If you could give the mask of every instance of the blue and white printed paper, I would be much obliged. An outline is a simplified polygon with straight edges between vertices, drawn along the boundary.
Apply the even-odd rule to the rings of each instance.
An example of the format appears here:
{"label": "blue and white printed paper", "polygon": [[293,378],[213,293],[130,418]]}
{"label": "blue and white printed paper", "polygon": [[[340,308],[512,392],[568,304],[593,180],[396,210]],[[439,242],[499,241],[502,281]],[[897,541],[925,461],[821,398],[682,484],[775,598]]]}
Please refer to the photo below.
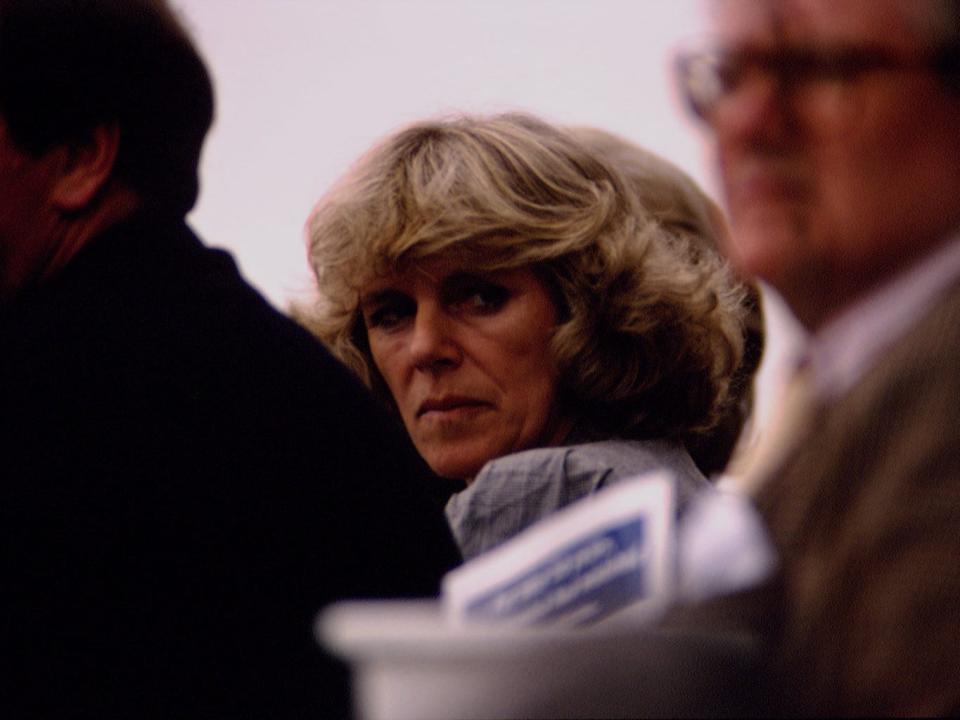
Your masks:
{"label": "blue and white printed paper", "polygon": [[674,503],[672,482],[666,474],[653,473],[615,485],[557,512],[509,541],[448,574],[443,581],[443,600],[449,619],[455,622],[504,622],[519,625],[583,625],[614,617],[647,619],[667,605],[672,589]]}

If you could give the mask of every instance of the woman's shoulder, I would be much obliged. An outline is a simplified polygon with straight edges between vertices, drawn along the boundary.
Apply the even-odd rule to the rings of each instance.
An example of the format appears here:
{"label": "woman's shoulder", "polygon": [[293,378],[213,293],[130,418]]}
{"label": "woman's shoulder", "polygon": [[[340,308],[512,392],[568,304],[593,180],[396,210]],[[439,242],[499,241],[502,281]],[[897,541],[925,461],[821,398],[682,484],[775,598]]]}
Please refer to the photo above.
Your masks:
{"label": "woman's shoulder", "polygon": [[664,470],[676,477],[681,484],[706,484],[706,480],[696,467],[688,452],[680,443],[667,440],[634,440],[611,438],[554,447],[532,449],[501,457],[488,462],[477,479],[516,481],[518,477],[543,481],[560,480],[573,484],[584,483],[594,489],[649,472]]}
{"label": "woman's shoulder", "polygon": [[681,506],[699,488],[707,484],[682,445],[660,440],[647,441],[606,439],[562,446],[532,449],[497,458],[488,462],[467,489],[452,496],[446,507],[447,518],[465,558],[470,558],[515,535],[533,523],[576,501],[615,483],[652,471],[665,470],[676,480],[678,500]]}

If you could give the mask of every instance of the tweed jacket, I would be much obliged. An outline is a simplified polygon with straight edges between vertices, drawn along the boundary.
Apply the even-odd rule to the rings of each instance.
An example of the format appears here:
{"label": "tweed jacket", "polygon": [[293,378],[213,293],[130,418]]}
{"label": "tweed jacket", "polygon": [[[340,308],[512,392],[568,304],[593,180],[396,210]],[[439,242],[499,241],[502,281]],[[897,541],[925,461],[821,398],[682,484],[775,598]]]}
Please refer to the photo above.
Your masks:
{"label": "tweed jacket", "polygon": [[792,678],[807,710],[820,714],[954,714],[960,711],[960,283],[955,283],[848,393],[818,409],[805,439],[757,495],[757,504],[768,524],[783,563],[761,631],[771,639],[776,674]]}

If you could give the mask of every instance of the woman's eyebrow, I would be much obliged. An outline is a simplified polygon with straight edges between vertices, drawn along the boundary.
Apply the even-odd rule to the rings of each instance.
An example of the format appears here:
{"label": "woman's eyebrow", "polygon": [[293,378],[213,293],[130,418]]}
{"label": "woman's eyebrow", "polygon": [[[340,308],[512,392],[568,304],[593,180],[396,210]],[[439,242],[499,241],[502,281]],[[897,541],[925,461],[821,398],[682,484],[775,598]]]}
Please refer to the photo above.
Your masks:
{"label": "woman's eyebrow", "polygon": [[358,305],[363,306],[376,305],[396,297],[401,297],[406,294],[394,288],[383,288],[364,293],[360,295]]}
{"label": "woman's eyebrow", "polygon": [[464,283],[472,283],[479,282],[497,284],[498,280],[490,273],[464,270],[455,272],[443,278],[440,284],[444,287],[456,287]]}

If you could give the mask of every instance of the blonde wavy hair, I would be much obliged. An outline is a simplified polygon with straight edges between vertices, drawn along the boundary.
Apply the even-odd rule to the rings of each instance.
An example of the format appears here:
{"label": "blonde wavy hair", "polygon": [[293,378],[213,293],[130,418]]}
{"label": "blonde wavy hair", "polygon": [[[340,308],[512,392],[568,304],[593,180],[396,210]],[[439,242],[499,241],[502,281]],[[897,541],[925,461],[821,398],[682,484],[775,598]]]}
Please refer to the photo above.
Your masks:
{"label": "blonde wavy hair", "polygon": [[[689,254],[693,263],[700,263],[704,254],[718,256],[721,252],[721,242],[729,231],[723,213],[692,178],[670,162],[622,137],[598,128],[584,126],[569,128],[575,138],[615,166],[627,181],[640,204],[650,212],[668,234],[677,251]],[[707,476],[724,471],[734,451],[743,428],[752,412],[755,392],[754,379],[762,359],[765,342],[765,332],[762,299],[758,286],[752,282],[745,282],[743,299],[744,319],[744,350],[742,359],[731,380],[726,412],[712,431],[687,444],[696,463]]]}
{"label": "blonde wavy hair", "polygon": [[318,297],[313,307],[299,309],[300,319],[383,399],[393,401],[372,360],[359,307],[360,292],[371,280],[427,258],[448,256],[477,271],[532,267],[552,291],[560,319],[551,344],[560,375],[560,402],[586,426],[615,437],[668,437],[683,440],[709,432],[726,410],[731,378],[743,355],[743,288],[716,254],[696,258],[680,251],[669,233],[639,204],[619,171],[568,133],[528,115],[508,114],[492,116],[462,116],[418,123],[401,130],[370,150],[319,203],[307,224],[310,263],[316,278]]}

